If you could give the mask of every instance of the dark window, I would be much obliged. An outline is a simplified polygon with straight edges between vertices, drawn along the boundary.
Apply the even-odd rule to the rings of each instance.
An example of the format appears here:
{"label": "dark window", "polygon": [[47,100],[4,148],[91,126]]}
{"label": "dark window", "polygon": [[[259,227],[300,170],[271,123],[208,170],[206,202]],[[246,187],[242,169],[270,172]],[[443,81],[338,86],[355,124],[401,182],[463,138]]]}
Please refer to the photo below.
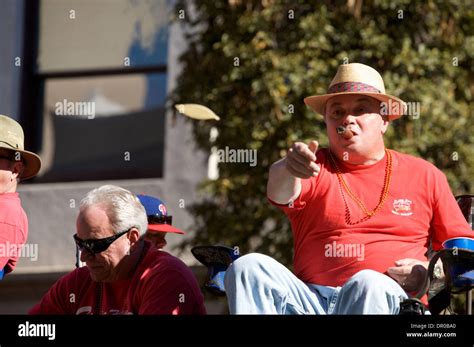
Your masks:
{"label": "dark window", "polygon": [[22,120],[25,130],[27,148],[39,152],[43,161],[43,167],[36,182],[162,177],[163,169],[166,88],[167,82],[168,27],[169,6],[167,1],[104,0],[99,1],[77,0],[42,0],[25,2],[25,40],[22,97]]}

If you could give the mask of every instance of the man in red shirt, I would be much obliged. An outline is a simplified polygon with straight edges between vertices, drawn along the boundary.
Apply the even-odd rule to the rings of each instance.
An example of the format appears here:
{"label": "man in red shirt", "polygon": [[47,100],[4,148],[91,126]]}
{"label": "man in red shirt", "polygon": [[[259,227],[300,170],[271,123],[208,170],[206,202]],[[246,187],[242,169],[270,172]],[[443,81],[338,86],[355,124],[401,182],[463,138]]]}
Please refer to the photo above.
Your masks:
{"label": "man in red shirt", "polygon": [[330,148],[318,150],[318,141],[311,141],[308,145],[297,141],[289,150],[287,156],[271,166],[267,188],[267,195],[271,203],[282,209],[290,219],[294,240],[294,274],[271,258],[257,254],[246,255],[235,261],[227,271],[225,282],[231,313],[279,313],[352,314],[375,313],[395,314],[399,312],[400,301],[419,290],[423,284],[428,263],[427,252],[430,245],[437,251],[444,240],[454,237],[474,237],[472,232],[456,203],[443,173],[429,162],[385,148],[383,137],[391,121],[403,116],[406,104],[401,100],[385,93],[383,79],[377,71],[366,65],[354,63],[340,66],[326,94],[306,98],[305,103],[324,116]]}
{"label": "man in red shirt", "polygon": [[10,273],[15,267],[22,247],[26,242],[28,234],[28,222],[27,217],[22,207],[18,193],[16,192],[19,181],[34,177],[40,169],[41,165],[41,159],[34,153],[24,150],[24,136],[22,126],[14,120],[4,115],[0,115],[0,244],[2,251],[0,257],[0,278],[3,277],[3,273]]}
{"label": "man in red shirt", "polygon": [[157,249],[141,237],[147,230],[147,218],[144,208],[136,196],[124,189],[110,185],[106,185],[89,192],[81,202],[79,215],[77,219],[77,234],[73,235],[77,246],[81,251],[81,261],[87,265],[77,269],[58,280],[45,295],[39,303],[30,310],[30,314],[164,314],[170,315],[199,314],[206,314],[201,292],[195,277],[189,268],[177,258]]}

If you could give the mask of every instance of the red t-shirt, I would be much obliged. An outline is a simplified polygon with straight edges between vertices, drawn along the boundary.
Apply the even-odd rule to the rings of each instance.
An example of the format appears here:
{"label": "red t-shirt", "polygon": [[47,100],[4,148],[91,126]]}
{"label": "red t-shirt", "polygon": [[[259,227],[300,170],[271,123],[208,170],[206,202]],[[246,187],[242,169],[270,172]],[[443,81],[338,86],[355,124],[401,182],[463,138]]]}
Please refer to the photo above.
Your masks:
{"label": "red t-shirt", "polygon": [[21,205],[21,201],[17,192],[0,194],[0,270],[4,269],[6,273],[12,272],[16,265],[22,245],[26,242],[28,234],[28,222],[27,217]]}
{"label": "red t-shirt", "polygon": [[[320,149],[317,153],[317,162],[321,168],[319,175],[309,179],[302,179],[302,190],[300,195],[292,205],[278,205],[287,215],[291,222],[294,240],[294,271],[297,277],[307,283],[332,286],[341,286],[353,275],[362,269],[372,269],[385,274],[389,267],[395,266],[394,261],[405,258],[411,258],[427,261],[426,255],[431,239],[433,250],[440,250],[442,241],[454,237],[473,237],[474,234],[460,211],[443,173],[427,161],[391,150],[392,158],[392,173],[389,191],[384,205],[374,217],[355,225],[348,225],[345,221],[345,209],[337,176],[331,165],[327,149]],[[383,188],[387,156],[373,165],[353,165],[337,161],[344,179],[352,191],[366,206],[370,212],[377,206]],[[349,196],[346,191],[342,189],[349,207],[352,223],[365,216],[362,210]]]}
{"label": "red t-shirt", "polygon": [[146,241],[144,252],[146,252],[143,259],[139,264],[132,278],[109,283],[92,281],[86,266],[77,269],[58,280],[37,305],[30,310],[28,314],[166,314],[171,315],[206,314],[203,297],[195,277],[189,268],[179,259],[165,252],[150,247],[150,243]]}

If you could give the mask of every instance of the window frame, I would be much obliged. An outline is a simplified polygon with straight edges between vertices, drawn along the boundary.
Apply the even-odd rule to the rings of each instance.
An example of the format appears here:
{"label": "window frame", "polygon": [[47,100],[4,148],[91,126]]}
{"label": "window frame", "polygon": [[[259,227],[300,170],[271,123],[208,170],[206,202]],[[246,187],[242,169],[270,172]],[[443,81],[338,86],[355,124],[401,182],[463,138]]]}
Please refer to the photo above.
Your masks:
{"label": "window frame", "polygon": [[[39,30],[40,12],[40,8],[42,0],[37,1],[24,1],[23,42],[20,84],[20,96],[19,100],[20,120],[24,131],[25,139],[25,149],[38,153],[42,150],[43,138],[43,120],[44,116],[43,112],[45,97],[45,86],[48,80],[94,77],[114,76],[140,74],[151,74],[153,73],[164,74],[168,77],[168,61],[164,64],[160,64],[142,65],[138,67],[126,66],[119,68],[74,69],[50,72],[40,72],[37,65],[38,57],[38,51],[40,35]],[[162,174],[164,172],[165,156],[165,151],[163,150]],[[71,181],[66,178],[63,180],[55,180],[52,182],[64,182]],[[165,138],[166,132],[166,127],[163,127],[163,135]],[[98,177],[97,180],[101,180],[104,178]],[[31,182],[35,182],[34,178]]]}

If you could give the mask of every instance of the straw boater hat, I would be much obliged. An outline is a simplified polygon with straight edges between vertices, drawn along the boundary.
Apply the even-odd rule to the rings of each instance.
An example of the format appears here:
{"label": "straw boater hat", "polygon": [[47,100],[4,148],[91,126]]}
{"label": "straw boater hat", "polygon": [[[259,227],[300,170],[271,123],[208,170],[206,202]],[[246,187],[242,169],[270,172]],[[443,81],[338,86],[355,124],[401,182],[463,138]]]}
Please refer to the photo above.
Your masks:
{"label": "straw boater hat", "polygon": [[19,178],[25,180],[33,177],[37,174],[41,167],[41,160],[39,156],[32,152],[24,150],[24,134],[21,125],[14,120],[4,115],[0,115],[0,149],[7,149],[15,152],[19,152],[24,166],[24,169]]}
{"label": "straw boater hat", "polygon": [[406,103],[400,99],[385,93],[385,89],[383,80],[381,76],[376,70],[369,66],[358,63],[340,65],[335,76],[330,84],[326,94],[311,96],[304,99],[305,104],[309,106],[316,112],[324,115],[326,102],[331,98],[338,95],[351,94],[365,95],[376,99],[385,103],[385,108],[390,121],[399,118],[405,113],[406,107]]}

